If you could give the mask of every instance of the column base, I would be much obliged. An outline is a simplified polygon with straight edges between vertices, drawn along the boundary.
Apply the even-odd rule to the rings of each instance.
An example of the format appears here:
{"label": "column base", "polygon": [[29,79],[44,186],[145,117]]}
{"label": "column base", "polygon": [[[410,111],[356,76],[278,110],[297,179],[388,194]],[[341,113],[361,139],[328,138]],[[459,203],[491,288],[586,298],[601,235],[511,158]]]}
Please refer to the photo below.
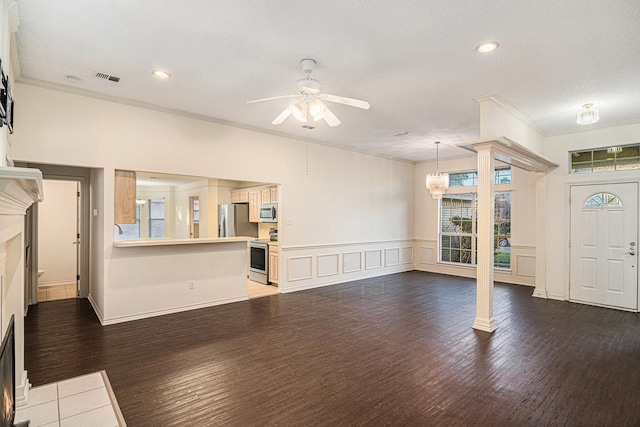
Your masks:
{"label": "column base", "polygon": [[546,289],[542,289],[536,288],[531,296],[539,298],[547,299],[548,297]]}
{"label": "column base", "polygon": [[474,329],[482,331],[491,333],[495,331],[497,328],[497,324],[495,318],[487,319],[476,318],[472,327]]}
{"label": "column base", "polygon": [[24,370],[20,378],[18,373],[16,373],[16,388],[15,403],[16,407],[27,405],[28,393],[31,386],[28,379],[26,370]]}

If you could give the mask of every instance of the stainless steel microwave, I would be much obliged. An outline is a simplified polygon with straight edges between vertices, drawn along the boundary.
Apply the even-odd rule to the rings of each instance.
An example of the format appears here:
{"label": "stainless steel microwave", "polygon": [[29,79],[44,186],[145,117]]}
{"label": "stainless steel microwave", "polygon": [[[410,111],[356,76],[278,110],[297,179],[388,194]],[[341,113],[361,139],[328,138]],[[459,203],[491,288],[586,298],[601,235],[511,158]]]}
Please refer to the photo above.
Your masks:
{"label": "stainless steel microwave", "polygon": [[259,221],[269,223],[277,223],[277,204],[261,204],[259,212]]}

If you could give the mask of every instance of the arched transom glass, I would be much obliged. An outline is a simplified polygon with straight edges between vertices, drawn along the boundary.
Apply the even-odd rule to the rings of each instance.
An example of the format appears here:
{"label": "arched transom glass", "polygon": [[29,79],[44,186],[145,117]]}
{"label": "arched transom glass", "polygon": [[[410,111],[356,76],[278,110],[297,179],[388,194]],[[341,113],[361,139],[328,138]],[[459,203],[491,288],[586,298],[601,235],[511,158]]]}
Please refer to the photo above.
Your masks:
{"label": "arched transom glass", "polygon": [[622,206],[622,203],[618,197],[613,194],[604,192],[602,193],[597,193],[591,196],[585,203],[585,207],[618,207]]}

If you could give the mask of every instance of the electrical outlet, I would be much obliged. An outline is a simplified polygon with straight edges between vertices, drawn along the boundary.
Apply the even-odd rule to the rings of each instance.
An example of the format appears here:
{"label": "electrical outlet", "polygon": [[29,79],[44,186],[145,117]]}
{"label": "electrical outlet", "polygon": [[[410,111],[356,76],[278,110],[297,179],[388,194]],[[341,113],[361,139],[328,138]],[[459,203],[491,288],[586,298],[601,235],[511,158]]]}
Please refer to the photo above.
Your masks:
{"label": "electrical outlet", "polygon": [[189,289],[193,289],[191,290],[195,289],[195,281],[189,281]]}

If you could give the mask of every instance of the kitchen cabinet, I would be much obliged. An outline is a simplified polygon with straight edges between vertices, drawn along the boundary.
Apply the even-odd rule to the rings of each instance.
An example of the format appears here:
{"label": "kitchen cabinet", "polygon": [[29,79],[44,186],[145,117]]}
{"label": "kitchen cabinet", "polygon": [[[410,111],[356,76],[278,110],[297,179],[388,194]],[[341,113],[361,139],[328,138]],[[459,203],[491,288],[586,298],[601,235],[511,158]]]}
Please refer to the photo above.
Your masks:
{"label": "kitchen cabinet", "polygon": [[252,190],[248,192],[249,210],[249,222],[259,222],[259,215],[261,200],[261,190]]}
{"label": "kitchen cabinet", "polygon": [[269,250],[268,273],[268,278],[269,282],[274,284],[278,284],[278,278],[279,274],[278,269],[279,261],[278,246],[277,244],[269,243]]}
{"label": "kitchen cabinet", "polygon": [[231,191],[231,203],[247,203],[249,202],[249,198],[248,191],[246,190],[235,190]]}
{"label": "kitchen cabinet", "polygon": [[261,203],[273,203],[271,199],[271,190],[269,189],[262,189],[261,192]]}
{"label": "kitchen cabinet", "polygon": [[136,224],[136,171],[115,170],[114,191],[114,224]]}
{"label": "kitchen cabinet", "polygon": [[277,187],[274,187],[270,188],[270,203],[278,203],[278,191]]}

